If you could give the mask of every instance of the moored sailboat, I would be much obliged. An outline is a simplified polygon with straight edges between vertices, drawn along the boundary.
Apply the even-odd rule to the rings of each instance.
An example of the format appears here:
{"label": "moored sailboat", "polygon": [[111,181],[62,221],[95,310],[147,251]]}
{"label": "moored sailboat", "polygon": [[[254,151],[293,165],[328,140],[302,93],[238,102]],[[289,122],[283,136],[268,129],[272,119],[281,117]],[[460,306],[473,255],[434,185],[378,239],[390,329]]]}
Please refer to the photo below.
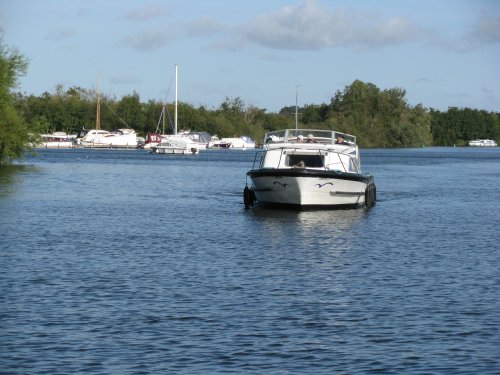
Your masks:
{"label": "moored sailboat", "polygon": [[[185,135],[177,133],[178,123],[178,67],[176,63],[175,68],[175,99],[174,122],[174,133],[171,135],[162,135],[159,143],[150,147],[150,152],[158,154],[195,154],[199,153],[200,147],[198,144]],[[165,119],[165,112],[162,117]]]}
{"label": "moored sailboat", "polygon": [[95,128],[85,132],[87,133],[78,141],[81,146],[88,148],[137,148],[138,145],[136,132],[132,129],[128,128],[117,129],[112,131],[102,130],[101,127],[101,111],[100,80],[98,80],[97,100],[96,111],[96,121]]}

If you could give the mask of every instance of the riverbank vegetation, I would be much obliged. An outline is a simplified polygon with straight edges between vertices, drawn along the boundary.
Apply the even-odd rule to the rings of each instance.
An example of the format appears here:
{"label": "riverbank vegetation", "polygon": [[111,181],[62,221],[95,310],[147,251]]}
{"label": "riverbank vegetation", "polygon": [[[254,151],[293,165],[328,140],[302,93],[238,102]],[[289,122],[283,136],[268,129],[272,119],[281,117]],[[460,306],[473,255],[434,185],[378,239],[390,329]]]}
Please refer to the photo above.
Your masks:
{"label": "riverbank vegetation", "polygon": [[[450,108],[445,112],[426,108],[421,105],[412,106],[407,103],[405,89],[395,88],[382,90],[373,84],[357,80],[342,90],[338,90],[328,103],[303,105],[298,109],[300,128],[333,129],[356,135],[361,147],[406,147],[464,145],[471,139],[484,138],[498,140],[500,133],[500,114],[469,108]],[[295,106],[284,107],[277,113],[269,113],[264,109],[246,105],[241,98],[227,98],[217,108],[196,107],[190,104],[181,102],[178,106],[179,130],[205,131],[223,137],[232,137],[238,135],[248,135],[260,143],[266,131],[295,127]],[[96,91],[74,86],[65,90],[62,85],[58,85],[53,93],[45,92],[40,96],[17,94],[12,98],[17,110],[32,133],[50,133],[54,131],[64,131],[74,133],[83,128],[90,129],[94,127],[96,114]],[[157,131],[172,133],[168,116],[166,130],[158,120],[164,103],[154,100],[143,102],[136,92],[118,99],[101,94],[101,127],[108,129],[130,127],[140,134]],[[166,103],[167,113],[174,114],[174,103]]]}

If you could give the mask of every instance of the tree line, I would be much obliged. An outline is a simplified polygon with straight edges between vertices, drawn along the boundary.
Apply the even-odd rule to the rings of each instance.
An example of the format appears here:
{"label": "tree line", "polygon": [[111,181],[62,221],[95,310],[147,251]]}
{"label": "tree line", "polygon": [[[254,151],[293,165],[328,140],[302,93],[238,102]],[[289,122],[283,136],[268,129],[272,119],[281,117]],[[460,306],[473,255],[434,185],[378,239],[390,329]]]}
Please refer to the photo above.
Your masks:
{"label": "tree line", "polygon": [[[469,108],[450,108],[444,112],[433,109],[426,109],[422,105],[410,106],[405,98],[406,92],[403,88],[380,89],[373,84],[356,80],[342,90],[338,90],[328,103],[304,105],[298,108],[300,128],[333,129],[356,135],[361,147],[407,147],[441,145],[465,145],[470,139],[485,138],[497,140],[500,135],[500,114]],[[260,142],[266,131],[295,127],[295,106],[284,107],[277,113],[269,113],[264,109],[246,105],[240,97],[226,98],[217,108],[196,107],[184,102],[178,104],[179,130],[203,131],[223,137],[247,135]],[[97,92],[74,86],[64,91],[63,85],[58,85],[52,94],[45,92],[41,96],[13,94],[14,106],[31,132],[44,133],[59,131],[74,133],[83,128],[88,129],[95,127]],[[134,92],[119,99],[105,95],[101,97],[101,126],[107,130],[129,127],[144,135],[156,131],[171,133],[172,116],[175,104],[152,100],[142,102],[138,93]],[[167,111],[166,130],[159,120],[165,103]]]}
{"label": "tree line", "polygon": [[[450,108],[446,111],[426,108],[422,105],[410,106],[406,99],[406,91],[401,88],[381,89],[371,83],[356,80],[342,90],[337,90],[328,103],[303,105],[298,110],[299,127],[336,130],[356,135],[360,147],[407,147],[464,145],[471,139],[486,138],[498,141],[500,137],[500,113],[468,108]],[[97,91],[76,86],[66,89],[61,85],[57,85],[53,93],[45,92],[39,96],[24,94],[15,90],[19,76],[25,73],[27,68],[26,59],[16,50],[5,47],[0,34],[0,161],[21,156],[31,134],[51,133],[58,130],[74,135],[78,130],[95,128]],[[244,103],[240,97],[227,98],[216,108],[197,107],[183,102],[178,104],[178,130],[204,131],[220,137],[251,136],[258,144],[263,140],[264,132],[295,127],[296,106],[286,106],[276,113]],[[119,99],[108,95],[101,96],[101,127],[108,130],[130,127],[142,135],[157,131],[171,133],[171,115],[174,111],[174,104],[155,100],[142,101],[138,93],[134,92]],[[165,130],[159,119],[164,105],[169,116]]]}

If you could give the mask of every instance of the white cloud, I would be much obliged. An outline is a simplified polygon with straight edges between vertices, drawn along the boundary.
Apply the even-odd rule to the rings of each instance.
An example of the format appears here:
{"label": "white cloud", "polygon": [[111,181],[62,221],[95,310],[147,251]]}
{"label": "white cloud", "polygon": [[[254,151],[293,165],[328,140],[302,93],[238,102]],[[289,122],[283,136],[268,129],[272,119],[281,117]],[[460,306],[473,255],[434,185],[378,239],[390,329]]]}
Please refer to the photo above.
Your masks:
{"label": "white cloud", "polygon": [[115,75],[110,77],[110,82],[116,84],[127,84],[125,85],[133,84],[137,84],[141,82],[138,78],[137,76],[129,74],[124,74],[122,75]]}
{"label": "white cloud", "polygon": [[430,44],[446,50],[463,53],[472,51],[489,45],[500,44],[500,17],[482,13],[477,20],[469,25],[463,25],[464,31],[455,36],[450,37],[436,31],[429,38]]}
{"label": "white cloud", "polygon": [[418,27],[405,18],[399,17],[392,17],[387,20],[374,25],[366,30],[367,34],[364,39],[360,40],[360,44],[365,44],[373,46],[401,44],[414,41],[420,36],[426,33],[425,30]]}
{"label": "white cloud", "polygon": [[415,78],[415,83],[419,83],[424,84],[432,83],[433,81],[433,80],[427,77],[420,77],[416,79]]}
{"label": "white cloud", "polygon": [[123,39],[123,43],[127,46],[134,49],[144,51],[154,50],[155,49],[163,46],[173,39],[174,35],[172,32],[168,32],[160,30],[156,31],[147,31],[139,32],[132,34],[128,36]]}
{"label": "white cloud", "polygon": [[386,45],[400,44],[415,41],[424,30],[420,28],[404,17],[393,17],[385,19],[373,12],[359,11],[344,9],[331,10],[318,4],[316,0],[304,0],[297,6],[287,6],[274,13],[257,17],[241,28],[241,34],[250,42],[272,48],[299,50],[314,50],[344,46],[351,46],[365,48],[379,47]]}
{"label": "white cloud", "polygon": [[478,22],[474,25],[472,30],[467,36],[470,41],[481,45],[490,44],[500,43],[500,16],[494,16],[486,14],[482,14]]}
{"label": "white cloud", "polygon": [[146,21],[163,16],[167,13],[167,9],[163,6],[159,5],[151,4],[149,5],[145,5],[139,8],[132,10],[125,14],[125,18],[132,21]]}
{"label": "white cloud", "polygon": [[185,28],[186,32],[189,36],[196,37],[204,37],[212,35],[218,33],[223,28],[218,21],[211,17],[205,16],[206,17],[201,17],[189,23]]}
{"label": "white cloud", "polygon": [[78,33],[74,30],[68,29],[62,29],[60,30],[54,30],[50,32],[49,33],[46,37],[47,40],[54,41],[61,41],[69,39]]}

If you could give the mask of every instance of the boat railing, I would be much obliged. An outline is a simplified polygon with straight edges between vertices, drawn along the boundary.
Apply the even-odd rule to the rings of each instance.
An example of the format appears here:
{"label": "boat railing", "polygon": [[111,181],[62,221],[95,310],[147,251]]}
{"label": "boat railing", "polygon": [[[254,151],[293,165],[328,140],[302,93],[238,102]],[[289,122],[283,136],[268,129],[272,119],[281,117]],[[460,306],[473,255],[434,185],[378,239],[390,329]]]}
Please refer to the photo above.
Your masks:
{"label": "boat railing", "polygon": [[[262,166],[264,154],[266,153],[264,152],[266,151],[260,150],[256,152],[254,156],[254,160],[253,162],[252,169],[255,169],[256,164],[258,164],[260,166]],[[258,162],[256,161],[259,160]]]}
{"label": "boat railing", "polygon": [[356,136],[333,130],[302,129],[286,129],[282,130],[267,132],[264,137],[264,144],[277,143],[301,143],[306,142],[309,140],[315,143],[331,145],[341,143],[351,145],[356,145]]}

